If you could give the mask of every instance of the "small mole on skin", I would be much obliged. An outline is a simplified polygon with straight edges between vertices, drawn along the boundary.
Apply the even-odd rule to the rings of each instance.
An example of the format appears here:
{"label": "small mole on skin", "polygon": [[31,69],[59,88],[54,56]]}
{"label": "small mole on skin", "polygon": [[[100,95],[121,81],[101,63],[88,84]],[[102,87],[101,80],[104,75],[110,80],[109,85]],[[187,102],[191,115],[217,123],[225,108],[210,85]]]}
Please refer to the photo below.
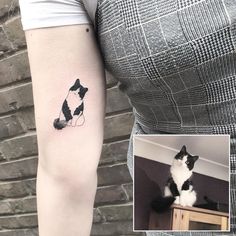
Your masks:
{"label": "small mole on skin", "polygon": [[87,27],[86,32],[89,32],[89,29]]}

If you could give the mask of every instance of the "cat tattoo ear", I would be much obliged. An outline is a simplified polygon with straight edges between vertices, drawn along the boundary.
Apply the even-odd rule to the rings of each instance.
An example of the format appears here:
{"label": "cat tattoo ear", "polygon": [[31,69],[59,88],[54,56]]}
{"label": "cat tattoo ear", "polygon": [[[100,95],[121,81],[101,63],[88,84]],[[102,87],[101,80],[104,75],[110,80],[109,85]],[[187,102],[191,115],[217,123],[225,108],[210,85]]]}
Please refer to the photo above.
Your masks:
{"label": "cat tattoo ear", "polygon": [[74,127],[83,125],[85,121],[85,118],[83,113],[84,109],[84,102],[83,100],[88,90],[89,89],[83,86],[82,86],[79,79],[76,79],[75,83],[70,87],[67,95],[65,98],[60,111],[59,117],[54,120],[53,124],[54,128],[60,130],[67,126],[71,126]]}

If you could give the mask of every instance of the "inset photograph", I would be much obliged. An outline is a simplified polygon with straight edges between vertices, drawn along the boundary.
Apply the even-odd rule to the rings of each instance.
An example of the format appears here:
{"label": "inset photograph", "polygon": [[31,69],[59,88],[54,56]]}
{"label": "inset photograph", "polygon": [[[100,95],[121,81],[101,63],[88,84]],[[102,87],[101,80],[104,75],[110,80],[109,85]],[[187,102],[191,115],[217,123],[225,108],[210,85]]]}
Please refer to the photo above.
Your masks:
{"label": "inset photograph", "polygon": [[229,196],[230,180],[230,164],[229,160],[230,150],[230,135],[134,135],[133,139],[134,167],[134,181],[133,230],[137,232],[142,231],[229,231],[230,200]]}

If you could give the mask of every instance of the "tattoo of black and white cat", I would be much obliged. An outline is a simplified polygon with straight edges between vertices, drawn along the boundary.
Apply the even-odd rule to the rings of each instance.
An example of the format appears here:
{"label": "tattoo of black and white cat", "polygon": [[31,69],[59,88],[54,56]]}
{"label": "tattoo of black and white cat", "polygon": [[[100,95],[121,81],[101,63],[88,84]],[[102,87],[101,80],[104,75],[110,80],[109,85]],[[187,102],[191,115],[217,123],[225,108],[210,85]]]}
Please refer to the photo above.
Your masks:
{"label": "tattoo of black and white cat", "polygon": [[168,209],[173,203],[182,205],[183,206],[193,206],[197,199],[197,194],[193,189],[193,185],[191,179],[195,162],[198,160],[199,156],[193,156],[188,153],[185,144],[181,149],[179,153],[177,153],[170,168],[170,173],[171,175],[168,180],[165,187],[164,192],[164,197],[159,196],[151,202],[151,206],[154,210],[158,212],[162,212]]}
{"label": "tattoo of black and white cat", "polygon": [[59,130],[62,129],[67,126],[74,126],[72,127],[84,125],[85,119],[83,112],[84,110],[84,102],[83,100],[88,90],[88,88],[82,86],[79,79],[76,79],[75,83],[74,84],[69,90],[67,95],[62,105],[61,112],[60,110],[59,118],[56,118],[53,123],[54,128]]}

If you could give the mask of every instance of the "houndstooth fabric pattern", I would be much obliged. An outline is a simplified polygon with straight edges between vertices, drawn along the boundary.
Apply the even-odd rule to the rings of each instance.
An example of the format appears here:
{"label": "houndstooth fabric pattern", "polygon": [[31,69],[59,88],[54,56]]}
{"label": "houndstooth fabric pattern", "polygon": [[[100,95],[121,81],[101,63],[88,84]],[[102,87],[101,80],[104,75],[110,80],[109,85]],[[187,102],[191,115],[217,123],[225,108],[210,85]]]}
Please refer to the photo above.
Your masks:
{"label": "houndstooth fabric pattern", "polygon": [[[226,233],[222,235],[232,235],[236,227],[236,208],[235,204],[236,196],[235,182],[236,164],[236,0],[98,0],[96,15],[96,33],[106,67],[120,82],[120,88],[128,97],[134,109],[135,120],[139,125],[134,125],[133,132],[137,132],[146,129],[148,133],[166,132],[176,134],[231,134],[231,233]],[[175,233],[175,235],[213,235],[213,233]],[[128,165],[131,172],[132,169],[132,147],[128,154]],[[172,233],[149,233],[146,235],[172,235]]]}

